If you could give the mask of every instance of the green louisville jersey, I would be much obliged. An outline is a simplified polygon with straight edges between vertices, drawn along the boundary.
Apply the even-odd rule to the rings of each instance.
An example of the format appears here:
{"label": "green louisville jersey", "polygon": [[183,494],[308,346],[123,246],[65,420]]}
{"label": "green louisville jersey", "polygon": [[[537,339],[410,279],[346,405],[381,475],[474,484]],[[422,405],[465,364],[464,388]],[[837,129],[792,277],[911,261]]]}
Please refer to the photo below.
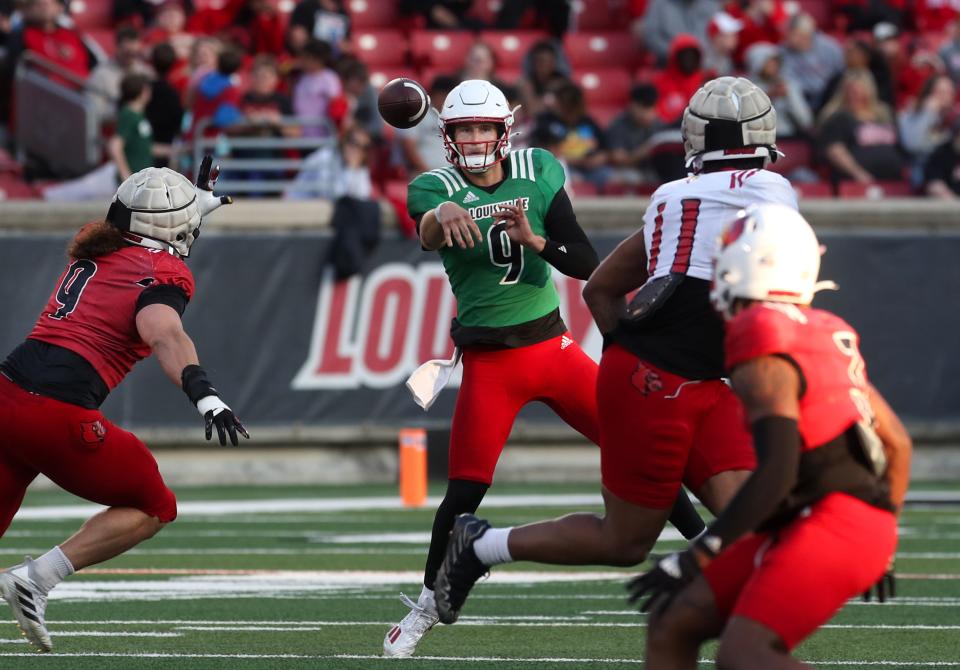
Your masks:
{"label": "green louisville jersey", "polygon": [[415,220],[445,201],[452,201],[466,209],[483,234],[483,242],[471,248],[442,247],[439,251],[458,306],[457,320],[464,326],[496,328],[524,323],[544,316],[558,308],[559,298],[552,280],[552,267],[537,254],[510,241],[505,229],[505,223],[497,220],[495,214],[503,203],[522,205],[534,233],[547,238],[544,219],[556,193],[562,188],[565,180],[563,167],[550,152],[539,148],[510,151],[502,163],[506,178],[491,192],[472,184],[454,167],[439,168],[419,175],[408,185],[408,210]]}

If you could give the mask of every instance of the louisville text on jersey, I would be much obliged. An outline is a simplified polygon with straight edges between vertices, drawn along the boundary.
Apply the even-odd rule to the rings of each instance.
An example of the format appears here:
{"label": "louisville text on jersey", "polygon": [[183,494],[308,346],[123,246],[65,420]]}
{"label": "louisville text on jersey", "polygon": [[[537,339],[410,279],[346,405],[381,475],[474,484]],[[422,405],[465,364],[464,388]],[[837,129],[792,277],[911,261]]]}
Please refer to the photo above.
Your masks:
{"label": "louisville text on jersey", "polygon": [[487,218],[491,218],[502,209],[502,205],[507,205],[520,206],[525,211],[529,210],[529,197],[519,197],[514,199],[468,208],[468,213],[474,221],[479,221]]}

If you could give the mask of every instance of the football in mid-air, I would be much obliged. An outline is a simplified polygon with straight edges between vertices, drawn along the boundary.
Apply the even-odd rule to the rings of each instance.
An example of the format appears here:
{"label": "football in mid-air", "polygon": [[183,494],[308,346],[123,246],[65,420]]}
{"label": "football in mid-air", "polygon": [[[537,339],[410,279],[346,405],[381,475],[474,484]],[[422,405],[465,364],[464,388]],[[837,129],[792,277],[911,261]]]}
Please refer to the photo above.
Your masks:
{"label": "football in mid-air", "polygon": [[430,99],[425,89],[417,82],[411,79],[402,77],[394,79],[387,83],[379,93],[378,102],[379,113],[386,122],[395,128],[404,129],[410,128],[416,125],[426,116],[430,106]]}

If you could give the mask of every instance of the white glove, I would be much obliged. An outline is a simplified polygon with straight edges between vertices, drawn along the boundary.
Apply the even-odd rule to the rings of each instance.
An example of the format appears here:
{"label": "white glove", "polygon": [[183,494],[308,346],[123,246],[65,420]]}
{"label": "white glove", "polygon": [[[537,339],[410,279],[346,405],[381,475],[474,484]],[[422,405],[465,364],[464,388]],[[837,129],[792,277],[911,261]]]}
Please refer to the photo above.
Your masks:
{"label": "white glove", "polygon": [[436,359],[425,362],[414,371],[406,381],[406,385],[412,394],[415,401],[425,411],[431,407],[441,391],[448,383],[461,359],[462,355],[460,348],[456,346],[453,356],[450,360]]}

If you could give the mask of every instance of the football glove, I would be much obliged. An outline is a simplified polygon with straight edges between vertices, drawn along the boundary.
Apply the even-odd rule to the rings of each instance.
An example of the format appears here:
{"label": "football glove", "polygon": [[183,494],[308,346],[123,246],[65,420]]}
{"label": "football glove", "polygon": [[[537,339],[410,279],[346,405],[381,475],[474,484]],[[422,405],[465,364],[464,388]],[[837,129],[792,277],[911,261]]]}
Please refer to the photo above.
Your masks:
{"label": "football glove", "polygon": [[883,603],[888,599],[894,598],[896,594],[895,564],[891,561],[884,573],[876,583],[862,594],[863,601],[869,602],[875,592],[878,602]]}
{"label": "football glove", "polygon": [[250,436],[238,417],[236,417],[230,408],[217,395],[210,395],[202,398],[196,403],[196,407],[205,421],[205,438],[211,441],[213,428],[216,427],[219,443],[225,447],[228,433],[232,446],[239,446],[238,432],[249,440]]}
{"label": "football glove", "polygon": [[215,196],[213,190],[220,171],[219,165],[212,166],[212,156],[206,155],[201,162],[195,188],[198,206],[202,218],[223,205],[230,204],[234,201],[229,195]]}
{"label": "football glove", "polygon": [[632,579],[626,587],[629,592],[628,603],[632,605],[647,597],[640,605],[640,612],[662,614],[667,608],[677,593],[700,573],[700,567],[691,549],[661,557],[652,557],[656,562],[651,570]]}

